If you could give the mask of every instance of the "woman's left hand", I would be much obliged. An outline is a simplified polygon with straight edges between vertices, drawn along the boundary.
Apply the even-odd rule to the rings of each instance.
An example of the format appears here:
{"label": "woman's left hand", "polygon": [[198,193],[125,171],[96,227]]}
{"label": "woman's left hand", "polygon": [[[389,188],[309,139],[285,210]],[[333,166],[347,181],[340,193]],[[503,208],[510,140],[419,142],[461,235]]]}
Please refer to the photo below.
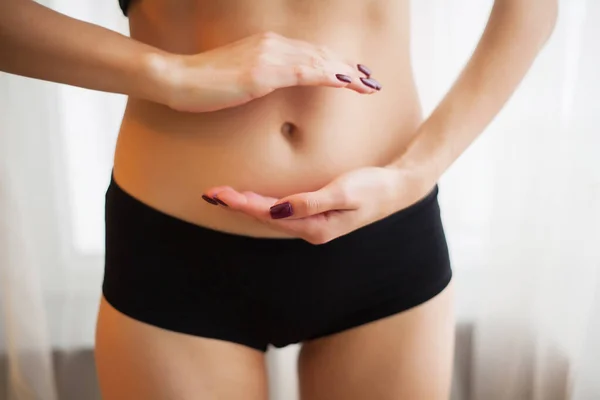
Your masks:
{"label": "woman's left hand", "polygon": [[239,192],[230,187],[215,187],[206,191],[202,198],[212,204],[220,204],[233,212],[240,212],[248,215],[273,228],[289,235],[303,239],[313,244],[323,244],[390,215],[413,204],[426,195],[433,188],[433,183],[428,183],[412,170],[389,167],[367,167],[354,170],[343,174],[321,189],[313,192],[306,192],[292,195],[279,199],[268,197],[252,192]]}

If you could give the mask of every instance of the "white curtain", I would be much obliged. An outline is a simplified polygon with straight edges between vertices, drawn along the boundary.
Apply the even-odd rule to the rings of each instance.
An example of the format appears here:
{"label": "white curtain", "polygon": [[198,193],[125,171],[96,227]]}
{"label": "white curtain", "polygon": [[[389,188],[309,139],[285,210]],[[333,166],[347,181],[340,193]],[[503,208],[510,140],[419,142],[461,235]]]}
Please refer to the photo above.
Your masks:
{"label": "white curtain", "polygon": [[[600,139],[600,104],[595,95],[600,92],[600,0],[563,0],[556,31],[513,98],[483,135],[440,180],[440,198],[457,284],[457,348],[453,400],[600,400]],[[0,399],[86,400],[99,398],[90,357],[103,268],[103,195],[109,180],[116,133],[126,100],[122,97],[0,74]],[[412,6],[414,68],[426,112],[431,111],[464,65],[485,25],[493,0],[414,0]],[[47,0],[46,5],[76,17],[127,33],[127,21],[119,13],[117,1]],[[273,400],[295,400],[297,383],[294,371],[297,346],[268,353]]]}

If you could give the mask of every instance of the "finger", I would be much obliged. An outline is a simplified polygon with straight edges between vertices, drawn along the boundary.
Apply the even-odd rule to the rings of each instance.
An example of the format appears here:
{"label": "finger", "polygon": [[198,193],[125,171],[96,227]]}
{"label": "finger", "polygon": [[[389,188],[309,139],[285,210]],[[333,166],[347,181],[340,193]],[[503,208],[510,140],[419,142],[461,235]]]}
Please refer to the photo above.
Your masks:
{"label": "finger", "polygon": [[212,205],[216,205],[229,206],[219,197],[219,193],[229,190],[234,190],[229,186],[217,186],[219,187],[214,187],[208,190],[202,195],[202,199],[208,203]]}
{"label": "finger", "polygon": [[337,71],[319,66],[310,65],[305,63],[291,63],[287,65],[269,67],[263,72],[267,75],[265,78],[267,85],[274,88],[281,88],[299,86],[317,86],[337,88],[346,88],[352,81],[352,77]]}
{"label": "finger", "polygon": [[361,71],[355,63],[347,62],[336,56],[328,50],[324,50],[304,44],[305,45],[286,46],[282,51],[282,57],[276,62],[269,63],[268,71],[263,71],[264,79],[270,79],[272,82],[264,82],[271,87],[312,86],[326,86],[338,88],[347,88],[362,94],[371,94],[381,90],[382,85],[373,78],[365,77]]}
{"label": "finger", "polygon": [[[301,218],[271,219],[270,206],[277,202],[275,198],[260,195],[254,192],[247,191],[241,193],[229,187],[216,187],[206,191],[205,195],[211,195],[225,202],[229,205],[228,209],[235,212],[241,212],[247,215],[270,225],[281,231],[296,237],[304,239],[313,244],[322,244],[331,240],[337,236],[336,232],[340,231],[339,226],[341,216],[347,211],[328,211]],[[297,195],[288,197],[296,197]]]}
{"label": "finger", "polygon": [[270,224],[274,226],[278,229],[305,240],[313,244],[324,244],[341,235],[347,233],[348,225],[348,217],[352,211],[329,211],[324,213],[318,214],[304,218],[296,219],[285,219],[271,220]]}
{"label": "finger", "polygon": [[277,199],[270,197],[261,195],[250,191],[248,191],[243,193],[247,200],[246,204],[242,205],[238,210],[243,212],[249,215],[262,220],[267,220],[269,216],[269,210],[271,206],[275,203]]}
{"label": "finger", "polygon": [[365,79],[357,68],[350,63],[346,62],[334,57],[330,59],[325,59],[322,63],[323,69],[326,71],[342,71],[341,74],[337,74],[336,76],[339,80],[339,75],[342,75],[346,77],[345,82],[347,82],[346,88],[350,89],[362,94],[371,94],[381,90],[381,85],[373,79],[371,79],[373,84],[365,84]]}
{"label": "finger", "polygon": [[218,192],[214,195],[214,199],[218,201],[222,205],[224,205],[234,210],[238,209],[247,203],[247,198],[242,194],[233,189],[227,189]]}
{"label": "finger", "polygon": [[[305,239],[312,243],[316,243],[328,241],[332,231],[337,226],[336,222],[342,211],[329,211],[301,218],[272,219],[270,208],[278,199],[260,195],[254,192],[244,192],[239,195],[244,196],[245,201],[241,203],[233,204],[232,209],[236,211],[241,212],[276,228],[281,231],[291,235]],[[229,191],[223,196],[227,196],[231,193]]]}
{"label": "finger", "polygon": [[301,193],[283,198],[270,207],[270,215],[272,219],[299,219],[308,217],[333,211],[357,209],[355,205],[351,204],[342,189],[338,186],[328,186],[318,191]]}
{"label": "finger", "polygon": [[329,67],[336,70],[341,69],[347,70],[346,74],[352,78],[352,82],[346,87],[360,93],[371,94],[379,91],[382,89],[382,85],[376,79],[369,77],[365,77],[361,71],[357,68],[355,64],[337,60],[331,60],[332,67]]}
{"label": "finger", "polygon": [[364,65],[341,57],[332,50],[326,46],[315,44],[300,40],[288,38],[284,38],[284,43],[287,43],[287,46],[284,45],[289,54],[295,54],[299,48],[307,55],[314,57],[318,57],[324,60],[328,60],[339,61],[345,64],[346,67],[352,76],[357,72],[359,77],[370,77],[372,73],[371,69]]}
{"label": "finger", "polygon": [[327,47],[308,43],[303,41],[290,39],[296,47],[301,47],[307,56],[313,59],[321,59],[325,64],[330,63],[331,70],[340,71],[347,76],[352,78],[352,82],[346,87],[361,93],[371,93],[382,89],[381,83],[371,77],[372,73],[371,69],[363,64],[348,60],[341,57]]}
{"label": "finger", "polygon": [[231,210],[241,212],[258,219],[265,220],[269,220],[269,207],[275,203],[277,199],[260,195],[256,193],[248,191],[244,192],[239,192],[232,189],[230,190],[225,190],[217,194],[218,199],[226,203]]}
{"label": "finger", "polygon": [[270,219],[270,224],[285,232],[301,238],[311,238],[327,230],[328,218],[325,214],[317,214],[304,218],[300,218],[296,219],[292,218],[280,219]]}
{"label": "finger", "polygon": [[302,64],[298,65],[267,67],[264,72],[267,76],[264,80],[265,85],[272,88],[281,88],[297,86],[316,86],[338,88],[346,88],[362,94],[372,94],[380,91],[382,87],[380,83],[373,78],[367,78],[349,75],[348,72],[344,73],[336,72],[345,69],[328,66],[321,66],[317,67]]}
{"label": "finger", "polygon": [[362,64],[341,57],[327,47],[309,44],[310,47],[304,47],[305,54],[314,59],[322,59],[324,64],[328,64],[332,70],[339,71],[344,71],[342,73],[352,78],[352,82],[346,87],[361,93],[373,93],[382,89],[382,85],[376,80],[371,77],[372,73],[371,69]]}

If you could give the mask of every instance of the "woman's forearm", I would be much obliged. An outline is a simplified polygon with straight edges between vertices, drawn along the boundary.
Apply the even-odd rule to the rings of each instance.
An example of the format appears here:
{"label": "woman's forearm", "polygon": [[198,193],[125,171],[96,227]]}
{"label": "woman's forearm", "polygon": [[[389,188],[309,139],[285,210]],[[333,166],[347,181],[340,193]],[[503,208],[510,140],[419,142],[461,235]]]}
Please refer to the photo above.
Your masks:
{"label": "woman's forearm", "polygon": [[454,85],[438,106],[420,127],[417,134],[404,153],[393,165],[419,170],[430,182],[436,181],[451,164],[457,159],[495,117],[513,93],[529,69],[538,53],[549,37],[554,27],[557,14],[557,0],[496,0],[486,28],[474,53]]}
{"label": "woman's forearm", "polygon": [[165,78],[161,73],[168,58],[166,53],[160,50],[99,26],[74,19],[29,0],[0,0],[0,71],[33,78],[76,86],[94,90],[123,94],[161,102],[165,93],[163,83]]}

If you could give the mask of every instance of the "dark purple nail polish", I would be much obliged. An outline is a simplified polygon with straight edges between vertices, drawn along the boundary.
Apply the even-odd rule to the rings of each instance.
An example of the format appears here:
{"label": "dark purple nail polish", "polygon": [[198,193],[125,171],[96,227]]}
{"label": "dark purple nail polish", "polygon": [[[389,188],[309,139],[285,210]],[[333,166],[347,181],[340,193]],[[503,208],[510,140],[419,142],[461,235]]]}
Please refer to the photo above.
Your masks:
{"label": "dark purple nail polish", "polygon": [[343,82],[350,83],[352,82],[351,76],[350,78],[349,76],[342,74],[336,74],[337,79]]}
{"label": "dark purple nail polish", "polygon": [[213,205],[218,205],[218,202],[212,198],[206,195],[202,195],[202,199],[203,199],[207,202]]}
{"label": "dark purple nail polish", "polygon": [[369,78],[360,78],[361,81],[367,86],[372,88],[376,90],[381,90],[382,87],[381,86],[375,79]]}
{"label": "dark purple nail polish", "polygon": [[223,206],[228,207],[228,205],[223,201],[216,196],[213,196],[213,200],[214,200],[218,203]]}
{"label": "dark purple nail polish", "polygon": [[278,204],[270,208],[270,212],[272,220],[273,219],[281,219],[289,217],[293,215],[293,211],[292,206],[289,202],[284,203]]}
{"label": "dark purple nail polish", "polygon": [[358,70],[364,74],[368,77],[372,74],[371,70],[367,67],[361,64],[358,64],[357,66]]}

